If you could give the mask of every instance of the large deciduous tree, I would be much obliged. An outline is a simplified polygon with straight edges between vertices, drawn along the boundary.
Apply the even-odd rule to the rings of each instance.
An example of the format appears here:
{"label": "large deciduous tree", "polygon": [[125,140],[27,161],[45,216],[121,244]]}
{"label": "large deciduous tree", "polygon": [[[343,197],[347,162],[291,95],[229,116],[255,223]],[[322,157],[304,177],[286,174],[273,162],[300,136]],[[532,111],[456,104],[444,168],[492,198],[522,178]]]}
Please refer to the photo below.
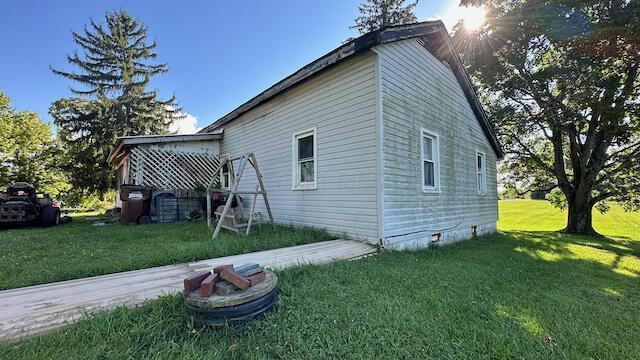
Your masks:
{"label": "large deciduous tree", "polygon": [[567,200],[568,220],[565,231],[570,233],[593,234],[592,208],[605,199],[617,200],[630,207],[638,207],[640,187],[640,6],[638,0],[466,0],[461,3],[486,6],[488,13],[487,23],[477,32],[470,32],[459,26],[454,41],[480,88],[507,154],[505,165],[516,184],[534,190],[558,188]]}
{"label": "large deciduous tree", "polygon": [[361,35],[387,26],[417,22],[417,18],[413,12],[413,10],[419,1],[416,1],[405,5],[406,0],[368,0],[359,7],[360,16],[355,19],[355,25],[350,28],[356,29]]}
{"label": "large deciduous tree", "polygon": [[68,62],[77,68],[77,73],[51,69],[55,73],[81,86],[70,88],[77,97],[59,99],[52,104],[50,111],[58,128],[58,133],[70,155],[66,167],[73,174],[72,181],[77,187],[102,194],[115,184],[114,172],[107,164],[108,153],[117,136],[140,135],[165,133],[170,122],[176,119],[179,110],[173,97],[166,100],[159,100],[157,90],[148,89],[152,78],[168,71],[168,65],[155,63],[156,56],[156,42],[148,43],[147,29],[140,20],[132,18],[125,10],[106,14],[104,25],[93,21],[81,32],[72,32],[73,41],[80,47],[82,54],[75,53],[67,57]]}
{"label": "large deciduous tree", "polygon": [[10,104],[10,98],[0,91],[0,187],[4,187],[16,181],[23,181],[31,183],[40,191],[50,193],[55,196],[70,189],[65,175],[57,165],[62,155],[58,145],[52,136],[50,125],[41,121],[36,113],[25,111],[17,112]]}

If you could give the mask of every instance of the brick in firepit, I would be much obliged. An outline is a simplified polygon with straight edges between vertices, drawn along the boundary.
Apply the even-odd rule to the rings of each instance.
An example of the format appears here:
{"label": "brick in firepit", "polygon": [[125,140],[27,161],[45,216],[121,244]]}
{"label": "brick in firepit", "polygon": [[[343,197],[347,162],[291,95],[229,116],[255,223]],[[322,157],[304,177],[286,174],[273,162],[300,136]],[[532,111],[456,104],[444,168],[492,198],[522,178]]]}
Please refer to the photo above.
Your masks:
{"label": "brick in firepit", "polygon": [[265,272],[262,272],[255,274],[246,278],[250,283],[250,286],[254,286],[263,281],[266,280],[266,274]]}
{"label": "brick in firepit", "polygon": [[237,287],[239,289],[244,290],[250,286],[250,282],[240,275],[231,270],[227,269],[223,269],[220,273],[220,276],[225,280],[231,283]]}
{"label": "brick in firepit", "polygon": [[257,267],[243,272],[239,272],[239,274],[245,277],[251,276],[264,271],[264,268],[260,267]]}
{"label": "brick in firepit", "polygon": [[236,273],[241,274],[245,273],[246,272],[259,267],[259,265],[254,263],[248,263],[250,264],[245,264],[238,266],[233,269]]}
{"label": "brick in firepit", "polygon": [[224,265],[220,266],[214,267],[213,272],[217,274],[219,274],[222,270],[226,268],[231,270],[235,269],[233,267],[233,265]]}
{"label": "brick in firepit", "polygon": [[212,274],[207,277],[207,278],[203,280],[200,286],[201,290],[201,294],[203,297],[207,297],[211,295],[212,294],[215,287],[215,284],[218,279],[219,275],[217,274]]}
{"label": "brick in firepit", "polygon": [[188,276],[184,279],[184,293],[188,293],[195,290],[199,287],[200,287],[200,283],[212,273],[208,271],[204,271],[202,272],[197,272],[192,274]]}

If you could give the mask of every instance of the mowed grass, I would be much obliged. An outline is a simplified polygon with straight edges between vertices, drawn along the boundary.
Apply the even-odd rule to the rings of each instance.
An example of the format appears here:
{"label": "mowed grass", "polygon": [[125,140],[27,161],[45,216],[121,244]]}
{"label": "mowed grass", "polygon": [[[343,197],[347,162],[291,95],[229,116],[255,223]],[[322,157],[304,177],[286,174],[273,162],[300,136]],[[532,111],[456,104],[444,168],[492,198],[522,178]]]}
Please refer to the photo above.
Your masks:
{"label": "mowed grass", "polygon": [[42,228],[0,229],[0,290],[125,271],[231,255],[315,242],[336,238],[323,231],[309,228],[275,227],[265,225],[258,231],[257,226],[250,236],[245,237],[223,231],[214,241],[204,221],[130,226],[113,223],[102,226],[93,226],[95,218],[76,217],[72,223],[52,228]]}
{"label": "mowed grass", "polygon": [[[243,327],[204,329],[194,326],[184,309],[180,296],[167,296],[138,309],[123,309],[91,315],[88,319],[49,334],[13,344],[0,344],[0,359],[33,359],[53,358],[78,359],[191,359],[318,358],[401,359],[443,358],[494,359],[510,358],[565,359],[593,358],[602,359],[637,359],[640,349],[640,240],[636,214],[620,212],[618,217],[602,217],[596,227],[608,237],[572,236],[549,231],[563,227],[557,213],[544,202],[519,201],[500,204],[501,216],[500,226],[509,232],[479,238],[449,246],[410,252],[385,251],[376,256],[356,261],[317,266],[303,266],[280,271],[280,298],[276,312]],[[532,222],[524,222],[521,218],[538,211]]]}
{"label": "mowed grass", "polygon": [[[565,228],[567,213],[554,207],[547,201],[523,200],[508,200],[500,202],[499,207],[500,219],[498,223],[498,229],[505,231],[517,230],[532,231],[556,231]],[[640,242],[640,212],[626,212],[619,206],[612,204],[609,211],[603,214],[595,210],[593,212],[594,227],[596,231],[607,236],[632,238]]]}

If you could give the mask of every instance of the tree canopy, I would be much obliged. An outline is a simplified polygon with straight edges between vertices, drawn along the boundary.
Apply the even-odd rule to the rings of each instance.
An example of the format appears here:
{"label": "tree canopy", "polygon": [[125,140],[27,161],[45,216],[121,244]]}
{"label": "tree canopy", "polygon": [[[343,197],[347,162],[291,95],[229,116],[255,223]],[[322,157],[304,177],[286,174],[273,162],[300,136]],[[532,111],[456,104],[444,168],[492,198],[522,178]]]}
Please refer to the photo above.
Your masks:
{"label": "tree canopy", "polygon": [[567,231],[574,233],[594,233],[591,221],[591,209],[602,200],[617,200],[629,207],[638,207],[640,203],[640,106],[639,68],[640,64],[640,6],[637,0],[463,0],[462,4],[482,4],[488,11],[488,21],[479,31],[471,32],[459,26],[454,37],[454,42],[478,85],[507,154],[504,165],[511,177],[511,186],[535,190],[559,189],[569,210]]}
{"label": "tree canopy", "polygon": [[57,165],[62,155],[59,148],[52,135],[50,126],[39,119],[37,114],[32,112],[17,112],[10,104],[10,98],[0,90],[0,188],[17,181],[25,181],[31,183],[40,191],[50,193],[55,196],[62,192],[68,191],[70,186],[65,175]]}
{"label": "tree canopy", "polygon": [[58,134],[70,156],[66,167],[73,175],[73,184],[83,189],[103,193],[115,185],[114,172],[107,163],[108,152],[118,136],[157,134],[165,133],[169,123],[178,117],[179,110],[174,97],[165,100],[159,99],[157,90],[149,89],[151,78],[168,71],[168,64],[157,64],[156,42],[148,42],[148,29],[142,22],[122,10],[106,14],[104,24],[92,21],[81,33],[72,31],[72,38],[82,51],[66,57],[69,63],[77,68],[77,72],[52,69],[53,73],[73,81],[71,90],[77,97],[59,99],[51,105],[50,112],[58,128]]}
{"label": "tree canopy", "polygon": [[417,18],[413,12],[413,10],[419,1],[416,1],[405,5],[406,0],[367,0],[367,2],[360,5],[359,8],[360,15],[355,20],[355,25],[350,28],[356,29],[361,35],[387,26],[417,22]]}

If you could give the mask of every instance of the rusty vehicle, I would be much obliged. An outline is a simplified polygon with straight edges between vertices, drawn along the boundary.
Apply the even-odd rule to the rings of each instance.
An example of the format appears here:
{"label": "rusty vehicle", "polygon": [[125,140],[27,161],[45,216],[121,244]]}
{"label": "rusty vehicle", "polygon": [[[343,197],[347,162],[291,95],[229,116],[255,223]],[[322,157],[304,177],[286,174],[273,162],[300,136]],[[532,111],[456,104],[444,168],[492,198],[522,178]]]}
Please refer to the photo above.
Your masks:
{"label": "rusty vehicle", "polygon": [[39,225],[45,227],[59,226],[61,217],[60,203],[52,199],[48,194],[38,193],[33,185],[25,182],[16,182],[8,187],[4,198],[0,198],[0,226]]}

